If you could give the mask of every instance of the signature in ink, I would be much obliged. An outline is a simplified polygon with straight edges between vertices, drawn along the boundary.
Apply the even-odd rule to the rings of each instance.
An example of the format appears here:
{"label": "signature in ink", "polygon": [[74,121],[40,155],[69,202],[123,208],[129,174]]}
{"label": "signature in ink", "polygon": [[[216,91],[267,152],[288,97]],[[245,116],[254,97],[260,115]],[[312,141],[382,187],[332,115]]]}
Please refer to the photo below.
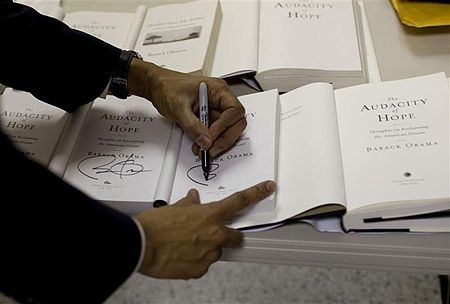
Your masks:
{"label": "signature in ink", "polygon": [[207,184],[206,182],[213,179],[218,175],[212,172],[216,171],[219,167],[219,164],[215,163],[212,163],[211,166],[209,173],[208,180],[205,182],[205,180],[201,166],[202,165],[198,165],[190,168],[186,173],[187,177],[193,182],[199,184],[199,185],[208,186],[208,182]]}
{"label": "signature in ink", "polygon": [[138,163],[134,159],[130,159],[135,155],[131,154],[128,158],[122,161],[116,162],[116,156],[112,155],[101,155],[91,156],[86,158],[82,160],[78,163],[78,169],[80,173],[91,179],[98,180],[98,176],[102,174],[109,174],[118,175],[120,179],[131,176],[136,175],[140,173],[152,171],[153,170],[145,170],[144,166]]}

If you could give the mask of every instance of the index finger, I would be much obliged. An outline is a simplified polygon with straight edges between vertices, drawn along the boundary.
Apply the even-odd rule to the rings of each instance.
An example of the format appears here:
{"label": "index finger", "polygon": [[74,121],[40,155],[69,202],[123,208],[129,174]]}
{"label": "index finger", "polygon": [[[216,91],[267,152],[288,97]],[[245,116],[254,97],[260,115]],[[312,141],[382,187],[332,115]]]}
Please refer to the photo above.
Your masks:
{"label": "index finger", "polygon": [[239,101],[234,97],[230,95],[223,95],[220,102],[218,108],[213,108],[212,110],[216,111],[220,114],[214,120],[210,127],[210,131],[214,141],[219,135],[220,135],[239,121],[245,118],[245,109]]}
{"label": "index finger", "polygon": [[220,201],[210,204],[213,209],[213,213],[219,218],[224,219],[224,220],[230,218],[237,213],[242,210],[262,200],[270,195],[274,192],[276,188],[276,184],[272,181],[266,181],[241,191],[235,193]]}

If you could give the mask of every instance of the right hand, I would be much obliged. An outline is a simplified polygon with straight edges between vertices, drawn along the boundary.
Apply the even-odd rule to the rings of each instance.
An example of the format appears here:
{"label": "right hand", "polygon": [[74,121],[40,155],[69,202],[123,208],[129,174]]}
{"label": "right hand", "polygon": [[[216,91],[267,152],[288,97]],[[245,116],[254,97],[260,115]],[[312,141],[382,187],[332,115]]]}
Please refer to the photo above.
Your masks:
{"label": "right hand", "polygon": [[[224,80],[218,78],[198,76],[174,71],[157,66],[149,62],[133,59],[129,70],[128,81],[130,93],[143,97],[151,101],[161,115],[178,123],[183,130],[194,142],[192,152],[198,156],[200,148],[209,150],[210,156],[214,158],[232,146],[240,136],[246,127],[245,109]],[[208,85],[210,124],[208,129],[198,118],[198,97],[199,85],[202,81]]]}
{"label": "right hand", "polygon": [[146,239],[145,255],[139,272],[146,275],[157,278],[185,279],[202,277],[208,270],[209,266],[221,257],[221,247],[239,247],[242,241],[242,234],[238,230],[230,228],[225,225],[236,213],[265,198],[274,192],[276,185],[271,181],[266,181],[242,191],[235,193],[220,201],[201,205],[198,192],[191,188],[186,197],[174,204],[145,211],[137,215],[137,219],[142,225]]}

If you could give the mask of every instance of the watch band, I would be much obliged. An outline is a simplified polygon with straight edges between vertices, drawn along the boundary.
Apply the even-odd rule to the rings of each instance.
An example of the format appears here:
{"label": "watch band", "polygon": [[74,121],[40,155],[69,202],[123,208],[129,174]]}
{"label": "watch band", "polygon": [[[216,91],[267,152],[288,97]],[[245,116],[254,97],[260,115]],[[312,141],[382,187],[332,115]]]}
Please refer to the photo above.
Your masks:
{"label": "watch band", "polygon": [[142,60],[142,56],[140,56],[137,52],[130,50],[122,50],[117,65],[114,70],[112,76],[110,85],[109,90],[111,94],[121,99],[125,99],[130,95],[128,91],[128,74],[131,62],[133,58],[137,58]]}

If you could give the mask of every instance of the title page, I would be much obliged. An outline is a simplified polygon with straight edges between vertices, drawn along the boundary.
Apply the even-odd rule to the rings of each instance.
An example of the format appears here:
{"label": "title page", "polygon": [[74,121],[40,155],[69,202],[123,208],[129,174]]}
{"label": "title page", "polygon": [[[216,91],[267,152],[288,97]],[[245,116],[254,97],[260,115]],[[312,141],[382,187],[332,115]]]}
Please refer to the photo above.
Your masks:
{"label": "title page", "polygon": [[375,83],[340,89],[335,92],[344,171],[344,175],[348,209],[354,209],[371,203],[448,198],[449,194],[449,97],[447,80],[443,73],[381,83]]}
{"label": "title page", "polygon": [[[209,179],[205,180],[202,172],[201,163],[198,157],[192,154],[191,150],[192,142],[187,136],[183,137],[173,189],[171,201],[173,203],[184,197],[190,188],[196,188],[199,192],[202,203],[205,203],[222,199],[233,193],[254,185],[265,180],[276,180],[275,174],[276,170],[279,112],[278,91],[273,90],[239,97],[246,110],[247,128],[232,148],[212,161]],[[270,211],[274,209],[274,195],[255,205],[251,213]]]}
{"label": "title page", "polygon": [[362,70],[354,12],[351,0],[323,1],[311,0],[278,1],[272,0],[261,0],[260,12],[259,71],[282,68],[297,68],[327,70],[358,71]]}
{"label": "title page", "polygon": [[67,13],[63,20],[70,27],[83,32],[87,33],[113,45],[120,48],[124,47],[125,41],[129,32],[134,15],[133,13],[119,12],[82,11]]}
{"label": "title page", "polygon": [[171,128],[171,124],[159,114],[150,102],[142,98],[134,96],[130,97],[126,100],[121,100],[109,95],[106,100],[102,99],[96,99],[86,118],[71,157],[64,176],[65,179],[81,190],[99,200],[108,201],[151,202],[153,198],[160,173]]}
{"label": "title page", "polygon": [[63,110],[41,101],[37,99],[29,93],[8,88],[0,97],[0,114],[1,128],[8,136],[14,145],[26,155],[40,163],[47,167],[61,134],[68,119],[69,114]]}

